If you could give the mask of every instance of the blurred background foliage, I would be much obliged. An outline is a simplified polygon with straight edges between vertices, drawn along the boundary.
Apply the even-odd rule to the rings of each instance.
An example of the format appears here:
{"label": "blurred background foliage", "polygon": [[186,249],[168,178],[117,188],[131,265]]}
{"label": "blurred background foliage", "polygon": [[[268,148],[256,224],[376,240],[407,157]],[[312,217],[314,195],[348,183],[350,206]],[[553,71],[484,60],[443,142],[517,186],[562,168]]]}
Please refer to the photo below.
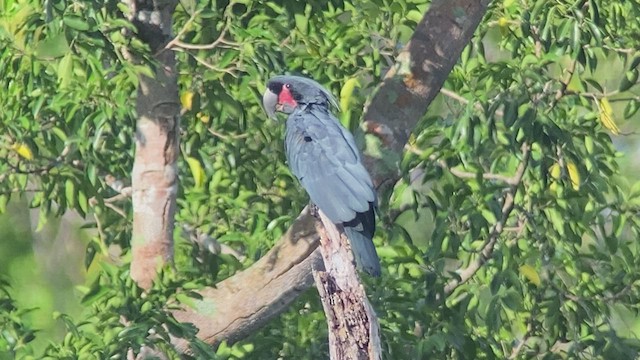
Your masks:
{"label": "blurred background foliage", "polygon": [[[326,324],[314,290],[307,291],[290,310],[244,341],[214,350],[194,339],[194,329],[176,322],[162,307],[189,302],[192,289],[214,283],[259,259],[278,239],[308,200],[284,165],[282,124],[266,119],[259,104],[266,79],[285,72],[310,76],[327,86],[340,100],[340,118],[372,156],[382,156],[359,128],[363,106],[429,6],[425,0],[323,1],[181,1],[174,14],[176,39],[169,44],[177,54],[183,110],[176,243],[176,270],[165,272],[149,295],[143,298],[128,276],[131,205],[120,193],[127,188],[133,153],[137,75],[150,73],[153,62],[129,63],[127,51],[148,59],[148,50],[131,33],[136,29],[125,20],[128,9],[120,1],[4,0],[0,2],[0,107],[0,235],[0,358],[105,358],[124,355],[129,348],[150,341],[177,358],[164,344],[170,333],[193,340],[194,357],[326,359]],[[638,224],[640,197],[637,127],[640,102],[638,75],[640,60],[639,2],[587,1],[503,0],[493,2],[476,35],[413,135],[400,165],[404,176],[391,193],[382,194],[382,215],[376,240],[385,270],[381,279],[366,279],[368,291],[381,320],[384,351],[388,358],[603,358],[635,358],[640,350]],[[447,292],[446,284],[481,255],[493,233],[497,241],[486,264],[468,281]],[[502,205],[513,194],[513,209],[505,212]],[[514,176],[522,166],[522,179]]]}

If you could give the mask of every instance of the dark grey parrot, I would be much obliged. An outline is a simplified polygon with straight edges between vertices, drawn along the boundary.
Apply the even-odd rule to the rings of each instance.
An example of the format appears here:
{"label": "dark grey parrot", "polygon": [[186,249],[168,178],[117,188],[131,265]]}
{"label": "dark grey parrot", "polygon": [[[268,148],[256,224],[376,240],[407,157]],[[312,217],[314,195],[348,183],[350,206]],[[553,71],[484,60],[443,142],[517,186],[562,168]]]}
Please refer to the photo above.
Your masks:
{"label": "dark grey parrot", "polygon": [[351,133],[344,128],[330,110],[330,106],[337,107],[336,101],[330,93],[317,82],[307,78],[295,76],[277,76],[269,80],[263,99],[263,104],[268,115],[273,118],[277,110],[287,114],[285,145],[288,164],[290,169],[300,182],[309,195],[312,202],[334,223],[343,225],[351,246],[358,267],[371,275],[379,276],[381,271],[379,259],[372,241],[375,229],[375,209],[377,204],[376,193],[370,176],[361,161],[361,157]]}

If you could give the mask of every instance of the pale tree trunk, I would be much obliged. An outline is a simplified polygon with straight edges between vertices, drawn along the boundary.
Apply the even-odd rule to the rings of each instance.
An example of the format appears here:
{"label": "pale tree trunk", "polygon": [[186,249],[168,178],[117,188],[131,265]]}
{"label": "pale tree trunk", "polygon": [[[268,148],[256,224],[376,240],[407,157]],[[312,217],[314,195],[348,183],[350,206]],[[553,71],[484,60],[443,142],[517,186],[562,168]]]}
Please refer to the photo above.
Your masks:
{"label": "pale tree trunk", "polygon": [[[443,84],[486,12],[490,0],[434,0],[393,68],[389,72],[367,107],[364,116],[369,132],[381,138],[385,151],[400,157],[409,135]],[[200,292],[204,299],[195,302],[195,307],[186,307],[174,314],[179,320],[192,323],[199,329],[198,337],[215,346],[222,341],[235,342],[252,333],[282,311],[313,283],[311,268],[322,260],[318,248],[317,222],[305,209],[282,239],[256,264],[236,275]],[[371,158],[366,158],[365,163],[376,184],[393,184],[400,178],[397,169],[390,171]],[[187,343],[177,338],[175,344],[179,350],[188,352]]]}
{"label": "pale tree trunk", "polygon": [[131,242],[133,255],[131,267],[131,277],[143,288],[148,289],[155,278],[159,268],[172,261],[174,218],[178,185],[177,162],[179,151],[179,114],[180,108],[177,83],[176,61],[173,51],[164,51],[163,47],[171,39],[172,17],[177,1],[159,0],[152,1],[132,0],[128,2],[131,9],[131,20],[136,26],[139,38],[149,45],[156,61],[155,78],[140,75],[137,99],[137,113],[136,150],[132,176],[133,229]]}

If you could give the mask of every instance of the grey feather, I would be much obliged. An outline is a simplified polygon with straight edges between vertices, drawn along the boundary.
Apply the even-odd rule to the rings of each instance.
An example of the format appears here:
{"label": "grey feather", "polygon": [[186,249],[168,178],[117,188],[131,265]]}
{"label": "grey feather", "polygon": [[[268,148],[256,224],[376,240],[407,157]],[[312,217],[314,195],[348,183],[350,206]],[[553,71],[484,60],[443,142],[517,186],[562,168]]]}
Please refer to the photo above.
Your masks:
{"label": "grey feather", "polygon": [[374,246],[370,239],[363,234],[350,227],[345,227],[345,232],[350,241],[350,244],[356,260],[357,267],[373,276],[380,276],[381,272],[380,261]]}
{"label": "grey feather", "polygon": [[[360,161],[358,153],[353,150],[355,143],[350,145],[350,139],[344,138],[340,123],[324,109],[311,106],[307,106],[304,112],[294,111],[287,121],[286,141],[288,162],[293,173],[300,181],[314,203],[319,206],[332,221],[339,223],[352,220],[357,212],[366,210],[375,198],[375,192],[370,178]],[[305,136],[311,137],[312,141],[304,141]]]}

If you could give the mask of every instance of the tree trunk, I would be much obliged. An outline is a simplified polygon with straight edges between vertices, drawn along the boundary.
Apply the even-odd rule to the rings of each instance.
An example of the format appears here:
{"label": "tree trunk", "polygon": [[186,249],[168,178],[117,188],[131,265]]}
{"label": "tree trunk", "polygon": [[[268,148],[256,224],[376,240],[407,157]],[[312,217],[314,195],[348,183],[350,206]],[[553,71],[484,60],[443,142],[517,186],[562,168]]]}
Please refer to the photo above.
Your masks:
{"label": "tree trunk", "polygon": [[172,261],[173,255],[173,240],[174,218],[178,185],[177,162],[179,151],[179,113],[180,109],[177,82],[176,61],[172,51],[163,51],[163,47],[171,38],[172,17],[177,1],[130,1],[132,21],[138,29],[138,37],[149,45],[156,61],[154,79],[140,74],[137,98],[137,112],[136,151],[132,173],[132,190],[133,218],[131,277],[143,288],[148,289],[155,278],[159,268]]}

